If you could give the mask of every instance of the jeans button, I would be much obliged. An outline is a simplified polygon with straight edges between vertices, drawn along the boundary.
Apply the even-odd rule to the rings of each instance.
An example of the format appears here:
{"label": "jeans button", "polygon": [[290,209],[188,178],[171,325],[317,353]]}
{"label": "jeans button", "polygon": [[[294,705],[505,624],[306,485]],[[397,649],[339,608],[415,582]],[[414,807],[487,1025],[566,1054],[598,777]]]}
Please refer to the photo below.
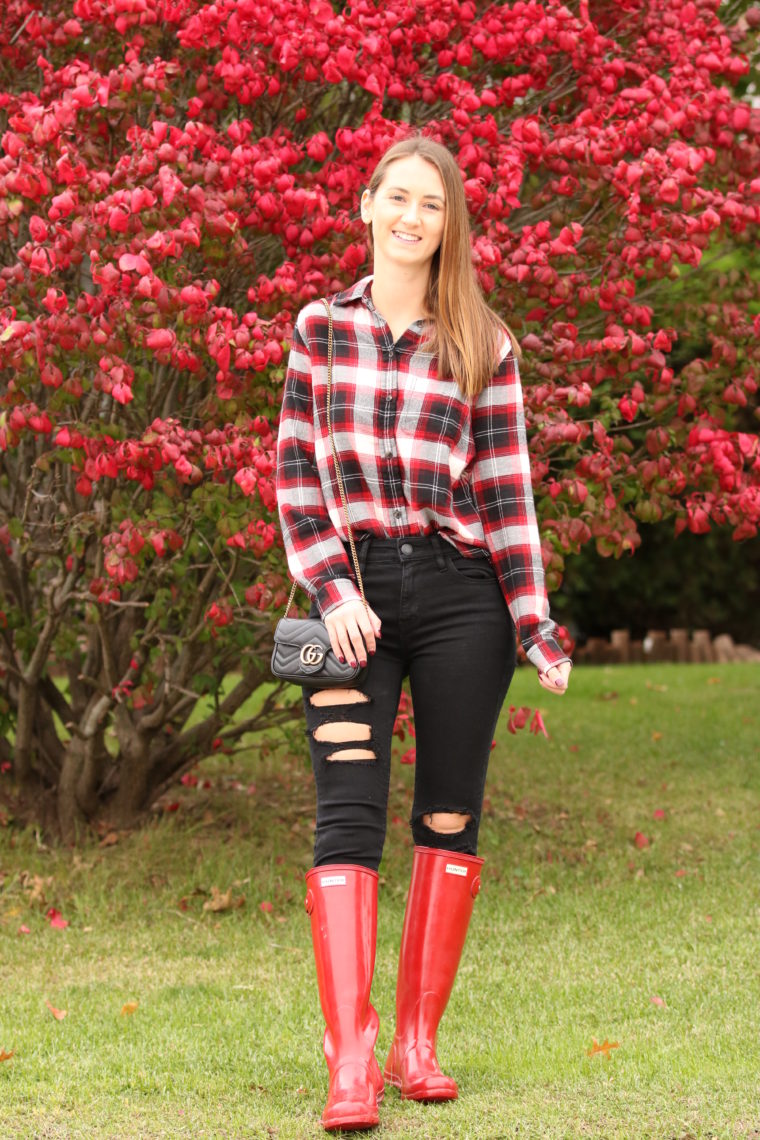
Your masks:
{"label": "jeans button", "polygon": [[411,555],[413,552],[413,547],[410,543],[404,542],[400,548],[400,552],[404,555]]}

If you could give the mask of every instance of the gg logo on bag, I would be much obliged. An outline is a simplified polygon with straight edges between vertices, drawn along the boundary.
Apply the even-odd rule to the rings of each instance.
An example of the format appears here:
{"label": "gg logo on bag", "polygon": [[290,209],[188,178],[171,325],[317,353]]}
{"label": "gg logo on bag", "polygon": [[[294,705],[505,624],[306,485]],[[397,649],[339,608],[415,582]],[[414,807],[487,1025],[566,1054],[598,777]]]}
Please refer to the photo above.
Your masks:
{"label": "gg logo on bag", "polygon": [[303,646],[300,653],[300,660],[303,665],[313,667],[319,665],[322,661],[325,655],[322,647],[314,643],[310,643]]}

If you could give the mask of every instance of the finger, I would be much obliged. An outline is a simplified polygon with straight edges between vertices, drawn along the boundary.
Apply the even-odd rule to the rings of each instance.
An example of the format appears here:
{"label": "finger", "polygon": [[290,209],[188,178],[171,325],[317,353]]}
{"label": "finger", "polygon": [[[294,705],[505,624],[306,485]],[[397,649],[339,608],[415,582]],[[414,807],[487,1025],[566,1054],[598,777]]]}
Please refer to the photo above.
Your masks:
{"label": "finger", "polygon": [[332,650],[336,657],[341,661],[345,661],[346,655],[344,648],[342,646],[341,640],[343,633],[343,622],[339,623],[334,619],[329,620],[325,618],[325,623],[328,633]]}
{"label": "finger", "polygon": [[375,653],[376,649],[376,642],[375,631],[371,622],[366,613],[363,613],[358,620],[359,627],[367,652],[371,655]]}
{"label": "finger", "polygon": [[567,689],[567,679],[559,667],[552,667],[544,673],[539,671],[538,676],[539,684],[548,692],[558,695],[562,695]]}
{"label": "finger", "polygon": [[358,661],[361,666],[366,665],[367,661],[367,651],[361,629],[356,618],[352,616],[347,619],[347,632],[350,639],[352,654],[352,662]]}

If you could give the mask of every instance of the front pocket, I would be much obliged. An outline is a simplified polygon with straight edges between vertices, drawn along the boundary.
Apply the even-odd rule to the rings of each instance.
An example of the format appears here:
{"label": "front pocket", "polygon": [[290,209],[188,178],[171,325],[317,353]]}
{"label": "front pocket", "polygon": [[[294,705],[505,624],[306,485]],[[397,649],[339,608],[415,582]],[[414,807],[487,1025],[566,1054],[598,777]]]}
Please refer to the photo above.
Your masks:
{"label": "front pocket", "polygon": [[489,559],[484,556],[469,557],[459,554],[448,554],[448,560],[449,566],[457,576],[473,582],[493,582],[497,579],[494,569]]}

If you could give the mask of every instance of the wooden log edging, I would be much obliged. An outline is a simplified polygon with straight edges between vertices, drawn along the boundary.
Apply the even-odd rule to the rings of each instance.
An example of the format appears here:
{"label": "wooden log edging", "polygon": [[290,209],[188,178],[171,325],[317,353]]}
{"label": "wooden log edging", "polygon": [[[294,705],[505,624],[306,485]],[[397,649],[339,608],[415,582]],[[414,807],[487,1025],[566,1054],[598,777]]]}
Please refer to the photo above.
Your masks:
{"label": "wooden log edging", "polygon": [[701,629],[690,632],[683,628],[666,630],[650,630],[642,640],[633,640],[628,629],[612,630],[609,639],[597,637],[589,638],[583,646],[576,647],[572,657],[575,663],[604,664],[616,664],[658,662],[693,663],[719,663],[739,661],[760,662],[760,651],[752,646],[735,643],[729,634],[720,634],[713,638],[708,630]]}

